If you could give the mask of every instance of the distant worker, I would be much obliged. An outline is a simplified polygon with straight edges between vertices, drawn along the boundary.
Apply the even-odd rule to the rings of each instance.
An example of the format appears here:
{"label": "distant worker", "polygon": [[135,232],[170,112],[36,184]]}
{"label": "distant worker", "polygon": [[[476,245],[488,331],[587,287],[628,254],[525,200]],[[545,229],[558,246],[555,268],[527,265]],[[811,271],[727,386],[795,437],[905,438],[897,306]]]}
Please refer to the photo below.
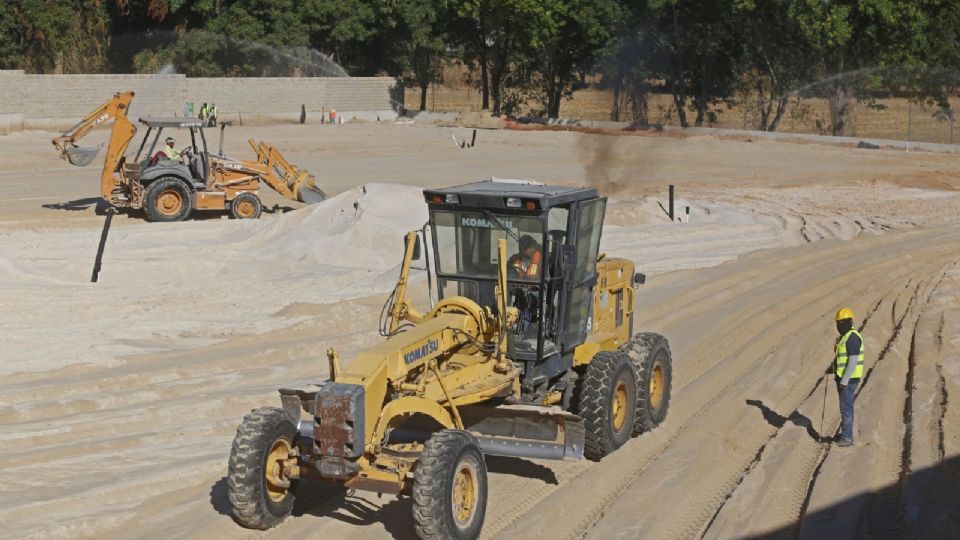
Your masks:
{"label": "distant worker", "polygon": [[209,121],[208,126],[215,127],[217,124],[217,119],[218,115],[217,106],[212,102],[209,111],[208,109]]}
{"label": "distant worker", "polygon": [[204,102],[200,108],[198,118],[202,120],[206,120],[208,118],[209,110],[206,102]]}
{"label": "distant worker", "polygon": [[165,141],[165,146],[155,153],[150,162],[151,165],[156,164],[160,159],[176,161],[180,159],[181,155],[179,151],[175,147],[175,141],[173,137],[167,137]]}
{"label": "distant worker", "polygon": [[841,417],[841,432],[836,446],[843,447],[854,446],[854,404],[855,394],[863,376],[864,368],[864,343],[861,335],[853,326],[854,312],[848,308],[841,308],[836,315],[836,326],[839,336],[836,341],[833,370],[839,397],[839,402]]}
{"label": "distant worker", "polygon": [[508,268],[521,278],[534,279],[538,278],[540,270],[542,253],[539,245],[533,237],[529,235],[523,235],[519,240],[519,253],[513,256],[508,262]]}

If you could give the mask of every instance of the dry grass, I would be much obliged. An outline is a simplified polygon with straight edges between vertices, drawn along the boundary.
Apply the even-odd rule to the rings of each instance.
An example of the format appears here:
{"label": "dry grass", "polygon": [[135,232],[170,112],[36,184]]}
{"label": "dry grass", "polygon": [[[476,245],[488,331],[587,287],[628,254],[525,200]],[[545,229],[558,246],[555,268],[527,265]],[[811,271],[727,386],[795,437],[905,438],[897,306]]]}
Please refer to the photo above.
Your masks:
{"label": "dry grass", "polygon": [[[854,125],[849,135],[870,138],[949,143],[960,142],[960,126],[954,125],[955,133],[951,134],[950,122],[942,122],[933,117],[934,108],[926,108],[911,104],[905,99],[884,99],[877,102],[880,109],[871,108],[864,104],[857,104],[853,117]],[[829,125],[829,111],[825,99],[805,99],[798,102],[793,102],[778,127],[778,131],[802,133],[826,133]],[[562,102],[560,117],[596,120],[609,120],[613,101],[611,91],[592,87],[574,92],[572,97]],[[439,112],[468,112],[481,110],[481,96],[475,89],[467,87],[454,88],[438,85],[429,89],[427,97],[427,110]],[[708,126],[739,129],[757,129],[759,122],[754,105],[750,102],[744,106],[721,106],[714,123]],[[649,117],[651,122],[672,125],[679,125],[670,95],[654,94],[650,96]],[[406,105],[412,109],[419,107],[420,91],[415,88],[406,90]],[[960,106],[960,99],[953,99],[953,107]],[[688,112],[688,119],[692,122],[695,114]]]}

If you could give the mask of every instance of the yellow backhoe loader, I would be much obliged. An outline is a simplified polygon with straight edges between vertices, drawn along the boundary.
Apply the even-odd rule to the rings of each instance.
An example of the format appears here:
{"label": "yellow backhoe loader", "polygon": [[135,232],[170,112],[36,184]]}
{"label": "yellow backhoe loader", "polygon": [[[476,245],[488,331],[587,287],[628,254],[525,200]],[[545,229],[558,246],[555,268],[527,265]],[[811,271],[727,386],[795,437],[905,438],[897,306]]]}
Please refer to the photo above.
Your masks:
{"label": "yellow backhoe loader", "polygon": [[[355,489],[412,496],[414,530],[423,538],[473,539],[481,534],[487,499],[487,477],[484,454],[536,459],[601,459],[627,442],[630,437],[659,426],[667,414],[671,384],[671,354],[666,338],[654,333],[632,333],[636,287],[645,280],[628,260],[608,258],[598,253],[606,201],[593,189],[500,182],[482,182],[423,192],[431,217],[422,230],[407,233],[399,280],[382,311],[380,332],[386,339],[342,365],[335,349],[328,350],[329,380],[301,389],[280,389],[281,407],[258,408],[246,415],[238,429],[229,458],[228,495],[236,521],[245,527],[265,529],[275,526],[291,513],[299,482],[328,482]],[[407,297],[408,281],[414,262],[426,271],[430,309],[418,310]]]}
{"label": "yellow backhoe loader", "polygon": [[[264,142],[248,141],[258,157],[255,161],[232,159],[223,155],[222,144],[223,124],[221,128],[221,147],[216,154],[208,149],[204,129],[207,121],[194,118],[179,118],[143,117],[138,120],[148,128],[136,154],[130,161],[124,155],[138,130],[126,116],[135,93],[127,92],[117,94],[74,126],[52,141],[62,157],[74,166],[87,166],[94,160],[100,149],[79,147],[75,144],[94,129],[113,123],[101,177],[101,195],[110,205],[143,210],[150,221],[178,221],[186,219],[193,210],[229,210],[234,218],[250,219],[259,217],[263,206],[258,196],[261,181],[287,198],[310,204],[324,200],[327,196],[316,184],[313,176],[290,164],[277,149]],[[162,146],[161,132],[172,129],[189,132],[189,143],[177,152],[179,159],[169,159],[168,155],[158,151]]]}

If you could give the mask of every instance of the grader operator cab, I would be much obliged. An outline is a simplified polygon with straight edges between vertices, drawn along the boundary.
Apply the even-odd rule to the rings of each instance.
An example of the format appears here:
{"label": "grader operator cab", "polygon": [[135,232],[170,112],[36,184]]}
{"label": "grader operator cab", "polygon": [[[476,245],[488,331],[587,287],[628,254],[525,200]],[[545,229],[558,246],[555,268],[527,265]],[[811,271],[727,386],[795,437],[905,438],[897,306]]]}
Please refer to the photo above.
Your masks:
{"label": "grader operator cab", "polygon": [[[74,126],[52,141],[64,159],[76,166],[87,166],[94,160],[100,149],[79,147],[76,143],[93,130],[112,123],[101,179],[101,195],[111,206],[143,209],[149,221],[178,221],[187,219],[193,210],[228,210],[237,219],[252,219],[260,216],[262,205],[258,195],[261,180],[286,198],[310,204],[324,200],[327,196],[316,184],[313,176],[289,163],[276,148],[264,142],[247,141],[257,155],[256,161],[233,159],[223,155],[222,144],[223,128],[221,124],[221,148],[216,154],[208,149],[204,129],[206,121],[197,118],[171,117],[143,117],[138,120],[148,128],[135,155],[130,160],[124,155],[138,130],[126,116],[135,93],[127,92],[117,94]],[[161,134],[166,129],[189,135],[189,144],[179,143],[182,147],[180,160],[170,160],[157,153],[164,143]]]}
{"label": "grader operator cab", "polygon": [[[408,232],[399,281],[385,304],[380,329],[385,339],[341,367],[337,351],[329,350],[330,379],[302,390],[280,389],[282,408],[260,407],[246,416],[238,429],[229,460],[229,496],[235,519],[246,527],[265,529],[276,525],[291,512],[299,481],[321,481],[356,489],[412,495],[414,526],[422,538],[477,538],[483,524],[488,490],[484,454],[539,459],[600,459],[622,446],[630,437],[658,426],[666,416],[670,398],[671,360],[667,339],[654,333],[633,333],[635,287],[644,281],[631,262],[598,254],[606,201],[593,189],[499,182],[482,182],[424,192],[431,218],[421,231]],[[416,260],[426,270],[431,309],[420,311],[406,298],[409,273]]]}

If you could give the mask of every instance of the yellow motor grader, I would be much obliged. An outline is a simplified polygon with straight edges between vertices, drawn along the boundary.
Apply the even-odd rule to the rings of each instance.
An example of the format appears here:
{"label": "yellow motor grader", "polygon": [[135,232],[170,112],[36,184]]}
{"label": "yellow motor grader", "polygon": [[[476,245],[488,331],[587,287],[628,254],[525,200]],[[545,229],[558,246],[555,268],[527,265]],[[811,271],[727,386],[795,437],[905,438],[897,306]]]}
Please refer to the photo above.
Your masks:
{"label": "yellow motor grader", "polygon": [[[143,209],[148,220],[161,222],[186,220],[193,210],[229,210],[234,218],[252,219],[260,217],[262,204],[258,196],[261,181],[287,198],[310,204],[324,200],[327,196],[315,183],[314,177],[292,165],[272,146],[264,142],[248,141],[257,156],[256,161],[232,159],[223,155],[222,140],[225,125],[221,125],[221,147],[217,153],[209,151],[204,131],[206,120],[183,117],[143,117],[138,120],[148,128],[136,154],[130,161],[124,156],[137,131],[127,116],[134,92],[119,93],[52,141],[64,159],[76,166],[87,166],[94,160],[100,149],[79,147],[75,144],[93,130],[113,122],[101,177],[101,195],[111,205],[122,208]],[[180,150],[180,159],[172,160],[159,151],[163,144],[161,134],[166,128],[188,131],[190,142]]]}
{"label": "yellow motor grader", "polygon": [[[329,380],[301,389],[280,389],[280,408],[259,408],[246,415],[238,429],[229,458],[228,495],[236,521],[249,528],[268,529],[290,515],[300,482],[328,482],[355,489],[412,496],[414,527],[421,538],[477,538],[483,525],[487,495],[486,454],[534,459],[601,459],[628,441],[630,437],[658,426],[667,414],[671,384],[671,354],[665,337],[651,333],[632,333],[636,288],[644,279],[631,262],[598,254],[606,201],[593,189],[501,182],[483,182],[424,192],[430,217],[423,229],[407,233],[399,280],[382,311],[380,332],[386,339],[342,365],[335,349],[328,350]],[[415,262],[426,271],[430,309],[417,309],[407,297],[409,274]]]}

